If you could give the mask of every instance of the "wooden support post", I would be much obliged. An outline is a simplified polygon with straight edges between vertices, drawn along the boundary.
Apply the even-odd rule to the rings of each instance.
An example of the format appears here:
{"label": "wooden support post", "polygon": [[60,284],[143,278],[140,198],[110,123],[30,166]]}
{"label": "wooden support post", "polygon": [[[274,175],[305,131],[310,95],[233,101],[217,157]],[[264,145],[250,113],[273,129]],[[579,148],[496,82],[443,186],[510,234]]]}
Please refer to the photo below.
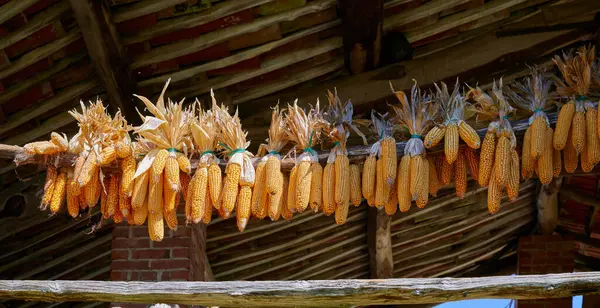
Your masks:
{"label": "wooden support post", "polygon": [[393,260],[391,234],[391,217],[387,215],[384,210],[379,210],[375,207],[368,207],[368,245],[370,262],[371,278],[376,279],[385,279],[393,277],[393,270],[394,264]]}
{"label": "wooden support post", "polygon": [[192,274],[191,277],[193,281],[213,281],[214,277],[206,254],[206,246],[207,228],[205,224],[194,224],[192,227],[192,239],[190,259],[191,259]]}
{"label": "wooden support post", "polygon": [[538,216],[538,223],[542,234],[552,234],[558,222],[558,195],[562,182],[562,177],[552,179],[552,182],[547,185],[541,185],[540,188],[537,200]]}
{"label": "wooden support post", "polygon": [[342,20],[345,60],[346,67],[354,74],[375,68],[379,65],[381,50],[381,46],[383,26],[383,0],[374,0],[370,1],[358,0],[339,0],[340,16]]}
{"label": "wooden support post", "polygon": [[110,10],[105,0],[69,0],[74,15],[83,35],[87,50],[91,58],[99,77],[107,91],[109,98],[109,104],[114,111],[118,108],[129,120],[136,119],[134,106],[133,95],[135,88],[135,83],[128,65],[123,48],[120,43],[116,29],[111,21]]}

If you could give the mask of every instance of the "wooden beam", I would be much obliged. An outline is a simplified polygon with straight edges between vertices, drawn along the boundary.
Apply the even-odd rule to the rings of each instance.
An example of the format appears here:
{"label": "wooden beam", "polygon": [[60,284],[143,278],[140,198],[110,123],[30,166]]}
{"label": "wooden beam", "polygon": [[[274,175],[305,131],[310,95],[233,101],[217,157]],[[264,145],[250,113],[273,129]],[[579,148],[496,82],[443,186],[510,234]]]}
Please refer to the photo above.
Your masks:
{"label": "wooden beam", "polygon": [[375,68],[379,65],[381,53],[381,47],[383,27],[383,0],[374,0],[370,1],[356,0],[338,0],[343,29],[344,51],[346,68],[355,75]]}
{"label": "wooden beam", "polygon": [[536,201],[538,213],[538,222],[540,230],[542,234],[552,234],[558,222],[558,196],[563,179],[564,178],[560,177],[552,179],[552,182],[546,185],[540,185],[539,193]]}
{"label": "wooden beam", "polygon": [[215,280],[207,257],[206,251],[206,247],[207,229],[205,224],[194,224],[192,227],[191,268],[192,274],[191,276],[193,281],[210,281]]}
{"label": "wooden beam", "polygon": [[[53,131],[57,130],[69,124],[74,122],[76,120],[67,112],[62,112],[55,116],[43,121],[40,125],[35,128],[28,131],[12,137],[2,140],[2,142],[9,144],[24,144],[48,134]],[[72,99],[74,100],[77,98],[73,97]]]}
{"label": "wooden beam", "polygon": [[[403,12],[385,18],[385,26],[386,30],[391,30],[431,16],[438,14],[443,11],[471,1],[472,0],[434,0],[425,3],[413,9],[406,10]],[[386,2],[386,7],[388,7],[388,2]]]}
{"label": "wooden beam", "polygon": [[16,281],[6,280],[0,281],[0,298],[35,301],[91,301],[141,303],[174,302],[182,304],[193,305],[262,307],[294,307],[393,304],[423,304],[472,299],[493,298],[531,299],[567,297],[579,295],[600,293],[600,272],[558,274],[521,276],[505,276],[466,278],[440,278],[361,280],[272,281],[189,282],[170,281],[166,282],[69,281]]}
{"label": "wooden beam", "polygon": [[167,8],[175,6],[182,3],[186,2],[188,0],[143,0],[130,5],[123,8],[119,8],[115,9],[115,13],[113,15],[113,21],[116,23],[120,23],[120,22],[149,14],[160,11]]}
{"label": "wooden beam", "polygon": [[80,0],[69,0],[75,17],[82,32],[87,49],[95,69],[107,92],[109,97],[109,106],[111,106],[114,112],[118,109],[131,121],[138,118],[135,111],[133,97],[133,93],[135,93],[135,83],[125,56],[125,52],[120,43],[116,29],[111,21],[110,10],[106,1]]}
{"label": "wooden beam", "polygon": [[8,5],[4,5],[0,7],[0,24],[2,24],[9,20],[13,17],[19,14],[29,7],[36,3],[36,2],[40,0],[21,0],[17,1],[12,1]]}
{"label": "wooden beam", "polygon": [[392,217],[387,215],[383,209],[380,210],[375,207],[368,207],[368,218],[367,233],[369,254],[371,275],[371,279],[387,279],[393,277],[394,267],[392,248],[391,229],[391,221]]}

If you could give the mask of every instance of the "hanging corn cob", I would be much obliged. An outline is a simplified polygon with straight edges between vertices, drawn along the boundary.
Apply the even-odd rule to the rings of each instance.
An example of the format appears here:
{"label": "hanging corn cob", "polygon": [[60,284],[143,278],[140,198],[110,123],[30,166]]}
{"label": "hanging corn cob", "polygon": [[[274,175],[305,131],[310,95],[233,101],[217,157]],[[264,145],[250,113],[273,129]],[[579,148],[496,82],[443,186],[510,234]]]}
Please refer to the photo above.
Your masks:
{"label": "hanging corn cob", "polygon": [[[346,145],[351,129],[355,132],[362,138],[365,145],[367,144],[366,138],[355,125],[352,118],[353,114],[353,107],[351,101],[342,102],[338,96],[336,89],[334,94],[328,90],[328,106],[327,111],[324,116],[326,124],[324,130],[334,145],[333,149],[331,150],[327,160],[328,165],[333,164],[334,174],[334,190],[333,190],[335,206],[335,220],[337,224],[345,224],[347,218],[350,202],[351,193],[350,192],[351,181],[350,176],[350,165]],[[388,185],[386,190],[389,194],[389,187],[393,186],[395,175],[395,171],[394,174],[382,173],[381,177],[385,180],[387,176],[392,176],[392,183]],[[390,138],[386,141],[392,141],[395,153],[395,142]],[[391,163],[391,157],[387,158]],[[383,164],[383,157],[380,162]],[[358,192],[359,197],[362,194]]]}
{"label": "hanging corn cob", "polygon": [[241,123],[236,111],[234,115],[229,114],[228,109],[223,105],[219,107],[213,104],[213,110],[216,114],[216,123],[220,129],[220,141],[217,143],[219,148],[228,158],[223,186],[220,199],[221,203],[219,210],[223,212],[222,216],[229,217],[235,208],[238,231],[243,232],[250,218],[251,210],[252,188],[255,182],[255,170],[251,160],[252,154],[246,150],[250,143],[246,141],[247,132],[242,130]]}
{"label": "hanging corn cob", "polygon": [[210,217],[204,217],[208,210],[207,207],[211,207],[211,215],[213,206],[216,209],[220,208],[219,199],[222,186],[221,170],[219,166],[220,161],[217,157],[215,152],[218,143],[219,129],[216,119],[216,112],[219,108],[214,97],[214,93],[211,91],[212,102],[213,110],[203,110],[196,100],[196,105],[199,111],[199,116],[193,119],[190,125],[190,130],[193,138],[195,149],[200,153],[198,165],[195,173],[188,186],[188,190],[186,194],[186,218],[187,222],[199,223],[201,221],[210,220]]}
{"label": "hanging corn cob", "polygon": [[[397,210],[391,206],[392,202],[388,202],[392,192],[395,188],[397,167],[396,141],[393,137],[393,125],[389,119],[386,119],[387,114],[381,114],[371,111],[371,118],[373,129],[376,134],[378,139],[371,147],[367,158],[363,167],[362,186],[363,190],[362,193],[370,206],[375,206],[380,209],[387,205],[386,212],[390,216]],[[393,172],[388,169],[394,169]]]}
{"label": "hanging corn cob", "polygon": [[[267,143],[259,146],[258,156],[262,157],[257,167],[256,176],[255,187],[252,198],[252,205],[253,215],[260,219],[264,218],[268,214],[272,221],[281,214],[279,208],[281,204],[281,198],[283,194],[283,176],[281,172],[281,152],[288,142],[285,127],[284,110],[280,110],[278,105],[273,108],[270,127],[268,132],[269,136]],[[321,194],[320,185],[316,185],[315,180],[315,175],[319,173],[320,164],[316,163],[311,166],[313,170],[311,184],[310,206],[317,212],[321,205]],[[319,175],[318,181],[320,184],[321,178]],[[261,169],[260,175],[259,168]]]}
{"label": "hanging corn cob", "polygon": [[542,171],[545,176],[540,175],[539,165],[548,165],[539,163],[543,156],[544,161],[552,161],[553,151],[551,147],[548,151],[547,143],[552,144],[552,135],[550,135],[551,139],[546,139],[548,135],[546,132],[550,128],[548,119],[543,110],[547,107],[548,102],[554,94],[550,92],[551,83],[548,75],[534,66],[531,70],[531,76],[526,77],[522,82],[515,82],[512,87],[512,91],[508,91],[509,96],[512,100],[519,108],[527,110],[533,113],[529,120],[529,124],[524,137],[522,149],[522,169],[521,173],[524,179],[532,176],[534,170],[536,170],[538,176],[543,184],[548,184],[552,180],[552,176],[547,177],[547,170]]}
{"label": "hanging corn cob", "polygon": [[435,83],[436,92],[433,97],[433,101],[441,106],[443,122],[430,130],[426,136],[424,142],[425,147],[429,149],[435,146],[444,138],[444,149],[445,157],[448,163],[452,164],[456,161],[459,151],[459,136],[471,149],[479,149],[481,141],[479,136],[471,126],[465,122],[465,113],[471,109],[471,105],[468,104],[460,92],[460,88],[457,80],[452,93],[449,93],[447,85],[441,81],[441,88]]}
{"label": "hanging corn cob", "polygon": [[[165,103],[164,95],[170,81],[168,79],[155,105],[143,96],[136,95],[144,104],[151,115],[144,115],[140,114],[143,124],[134,130],[139,135],[137,154],[145,154],[143,159],[138,165],[133,177],[132,206],[136,223],[141,223],[135,216],[142,218],[148,217],[148,231],[152,241],[162,241],[164,234],[164,219],[167,219],[167,226],[172,229],[176,229],[177,196],[180,192],[179,171],[189,172],[189,160],[186,164],[186,159],[178,159],[181,153],[187,156],[187,150],[192,148],[190,132],[190,125],[193,115],[193,110],[183,108],[183,101],[174,104],[170,99]],[[143,189],[142,185],[148,185],[147,189]],[[138,153],[147,149],[146,153]],[[147,210],[147,215],[142,214]]]}
{"label": "hanging corn cob", "polygon": [[[290,173],[290,180],[288,190],[288,210],[293,213],[296,212],[302,212],[309,206],[312,188],[314,164],[319,164],[318,157],[312,147],[320,142],[323,121],[320,114],[318,101],[315,107],[306,112],[297,105],[297,101],[292,105],[288,105],[288,114],[285,120],[285,131],[288,139],[295,144],[290,156],[296,157],[296,153],[302,152],[296,159],[296,163],[293,169]],[[323,209],[327,214],[327,209]]]}
{"label": "hanging corn cob", "polygon": [[398,169],[397,194],[400,210],[403,212],[409,211],[411,204],[411,200],[416,201],[418,208],[424,208],[428,200],[429,190],[429,163],[426,158],[425,148],[421,138],[433,125],[433,121],[438,115],[439,109],[437,104],[432,103],[429,96],[422,94],[415,81],[410,93],[411,95],[410,103],[404,91],[394,91],[393,86],[389,83],[392,90],[401,104],[392,106],[397,115],[396,120],[399,124],[407,129],[411,136],[404,148],[404,155],[401,160]]}
{"label": "hanging corn cob", "polygon": [[[516,147],[516,138],[510,122],[508,120],[508,115],[514,111],[505,98],[502,90],[502,78],[498,84],[494,82],[491,97],[478,88],[472,89],[466,94],[467,98],[476,102],[477,110],[477,120],[487,119],[494,121],[489,124],[481,149],[478,180],[482,187],[489,186],[488,191],[488,208],[491,213],[495,213],[499,208],[500,200],[503,189],[509,185],[513,190],[516,183],[511,183],[514,179],[514,174],[519,171],[512,169],[517,168],[518,164],[512,163],[513,158]],[[511,191],[510,197],[514,199],[518,190]]]}
{"label": "hanging corn cob", "polygon": [[[564,151],[563,155],[565,159],[565,171],[572,173],[577,167],[577,157],[582,154],[582,168],[591,169],[600,161],[600,144],[598,128],[599,119],[596,104],[586,97],[591,94],[597,95],[598,84],[593,80],[594,76],[595,48],[580,47],[575,54],[569,53],[555,56],[553,60],[561,73],[564,80],[556,78],[557,94],[568,99],[568,102],[561,107],[559,113],[553,140],[554,149]],[[572,150],[569,146],[569,140],[572,144]],[[585,149],[586,153],[582,153]]]}

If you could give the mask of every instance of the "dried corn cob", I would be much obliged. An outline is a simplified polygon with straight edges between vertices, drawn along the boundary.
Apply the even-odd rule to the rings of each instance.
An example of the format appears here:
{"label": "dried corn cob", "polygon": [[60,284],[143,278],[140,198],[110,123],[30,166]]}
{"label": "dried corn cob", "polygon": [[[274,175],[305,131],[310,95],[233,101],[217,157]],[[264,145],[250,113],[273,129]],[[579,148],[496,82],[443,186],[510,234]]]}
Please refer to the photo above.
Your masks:
{"label": "dried corn cob", "polygon": [[[518,196],[520,180],[519,173],[519,157],[517,152],[518,151],[514,150],[511,152],[510,171],[508,182],[506,188],[508,197],[510,201],[514,201]],[[548,142],[549,147],[552,148],[552,143]]]}
{"label": "dried corn cob", "polygon": [[133,209],[134,219],[134,224],[137,225],[143,225],[146,221],[148,213],[147,203],[143,203],[140,207]]}
{"label": "dried corn cob", "polygon": [[297,184],[296,186],[297,171],[298,165],[294,165],[290,172],[289,177],[288,189],[287,204],[288,210],[293,213],[296,211],[296,190]]}
{"label": "dried corn cob", "polygon": [[460,137],[468,146],[469,147],[473,149],[479,149],[481,141],[479,136],[475,130],[468,124],[464,121],[459,121],[458,130]]}
{"label": "dried corn cob", "polygon": [[600,160],[600,140],[598,139],[597,124],[596,122],[598,117],[597,115],[598,111],[594,107],[586,108],[585,118],[586,122],[586,147],[588,154],[588,158],[592,167],[597,164]]}
{"label": "dried corn cob", "polygon": [[429,178],[428,177],[429,186],[428,184],[429,189],[429,193],[430,195],[435,197],[440,188],[441,187],[436,168],[435,164],[434,159],[433,157],[429,157],[427,158],[428,162]]}
{"label": "dried corn cob", "polygon": [[163,212],[164,219],[167,225],[170,230],[176,231],[178,226],[178,222],[177,215],[175,210],[167,211],[166,212],[166,207]]}
{"label": "dried corn cob", "polygon": [[151,171],[151,177],[155,177],[154,178],[156,182],[160,176],[161,178],[168,159],[169,157],[169,153],[166,149],[162,149],[157,152],[157,153],[152,164]]}
{"label": "dried corn cob", "polygon": [[488,194],[488,198],[487,202],[488,206],[488,211],[492,214],[497,213],[500,208],[501,201],[502,197],[502,189],[499,183],[496,179],[496,173],[494,169],[491,169],[491,175],[489,181]]}
{"label": "dried corn cob", "polygon": [[554,149],[559,150],[564,149],[568,139],[569,133],[575,112],[575,105],[573,102],[569,102],[561,107],[559,112],[558,117],[556,124],[556,131],[553,137],[553,141]]}
{"label": "dried corn cob", "polygon": [[[323,191],[323,212],[328,216],[334,213],[336,208],[335,195],[335,170],[334,163],[327,163],[324,169],[323,176],[323,183],[322,187]],[[293,182],[293,178],[291,173],[290,178],[290,187]]]}
{"label": "dried corn cob", "polygon": [[133,178],[135,173],[136,166],[136,162],[134,157],[130,155],[124,158],[121,162],[121,183],[120,192],[125,195],[129,197],[132,195],[134,184]]}
{"label": "dried corn cob", "polygon": [[[521,175],[523,179],[529,179],[533,174],[535,162],[532,157],[531,150],[532,141],[531,140],[531,134],[532,128],[531,126],[527,128],[524,136],[522,150],[522,166]],[[545,134],[539,137],[542,139],[545,139]],[[544,151],[542,149],[540,152]]]}
{"label": "dried corn cob", "polygon": [[439,157],[438,160],[441,166],[440,167],[440,173],[441,173],[440,178],[442,185],[446,185],[450,184],[453,174],[454,170],[454,164],[449,164],[445,157]]}
{"label": "dried corn cob", "polygon": [[236,163],[229,163],[226,168],[225,184],[222,192],[223,194],[221,208],[225,214],[232,213],[235,207],[237,195],[238,195],[238,185],[240,178],[241,170],[241,166]]}
{"label": "dried corn cob", "polygon": [[181,192],[185,202],[186,200],[187,202],[187,197],[189,186],[189,184],[191,179],[189,174],[185,173],[180,173],[180,180]]}
{"label": "dried corn cob", "polygon": [[[188,189],[185,198],[185,208],[186,224],[190,224],[193,220],[191,212],[192,210],[192,204],[195,197],[194,194],[197,177],[195,176],[190,179],[188,186]],[[204,205],[207,206],[209,205]]]}
{"label": "dried corn cob", "polygon": [[284,177],[283,182],[282,191],[281,202],[281,214],[284,219],[287,220],[291,219],[293,217],[293,213],[289,210],[287,206],[288,190],[288,179]]}
{"label": "dried corn cob", "polygon": [[375,192],[376,167],[376,159],[375,155],[369,155],[366,159],[363,166],[362,179],[362,194],[365,199],[369,199]]}
{"label": "dried corn cob", "polygon": [[310,161],[305,160],[300,162],[297,169],[296,174],[296,188],[295,207],[296,211],[301,213],[308,207],[310,200],[310,195],[312,175],[311,165]]}
{"label": "dried corn cob", "polygon": [[422,159],[419,155],[411,157],[410,170],[410,193],[412,200],[416,200],[418,198],[419,188],[422,182],[422,178],[426,176],[423,173]]}
{"label": "dried corn cob", "polygon": [[94,172],[91,176],[88,184],[83,187],[83,192],[85,196],[85,199],[87,207],[94,207],[98,201],[102,188],[100,183],[99,174],[98,172]]}
{"label": "dried corn cob", "polygon": [[266,164],[266,190],[268,194],[273,195],[278,193],[282,186],[281,179],[276,175],[281,172],[281,162],[279,158],[273,155],[268,157]]}
{"label": "dried corn cob", "polygon": [[123,142],[117,142],[115,145],[115,149],[116,153],[119,158],[128,158],[126,157],[132,156],[133,152],[131,146],[128,145]]}
{"label": "dried corn cob", "polygon": [[[107,209],[108,197],[108,190],[106,189],[102,189],[101,194],[100,200],[100,204],[101,212],[103,219],[108,219],[112,216],[109,216]],[[104,178],[104,180],[103,187],[108,188],[109,186],[109,182],[110,182],[109,178]]]}
{"label": "dried corn cob", "polygon": [[[310,200],[310,207],[316,214],[322,206],[322,198],[323,194],[322,189],[322,184],[323,170],[322,166],[318,163],[313,162],[311,165],[312,171],[311,185]],[[280,182],[282,184],[282,177]]]}
{"label": "dried corn cob", "polygon": [[[152,241],[159,242],[164,238],[164,230],[163,213],[162,209],[155,213],[149,212],[148,217],[148,228],[149,236]],[[152,183],[152,178],[151,181]]]}
{"label": "dried corn cob", "polygon": [[387,185],[387,187],[392,187],[395,182],[397,167],[397,162],[396,143],[394,138],[390,137],[387,137],[381,140],[381,154],[380,159],[382,159],[384,176],[383,180]]}
{"label": "dried corn cob", "polygon": [[119,175],[115,174],[110,177],[108,188],[108,197],[106,207],[107,216],[112,217],[114,214],[118,207],[119,196],[119,192],[120,180]]}
{"label": "dried corn cob", "polygon": [[439,144],[439,143],[444,137],[446,129],[446,127],[442,127],[434,126],[427,134],[424,140],[424,145],[426,148],[430,148],[434,147]]}
{"label": "dried corn cob", "polygon": [[582,111],[576,111],[573,117],[573,121],[571,130],[572,138],[573,145],[575,149],[577,154],[579,155],[585,146],[586,132],[585,117],[585,113]]}
{"label": "dried corn cob", "polygon": [[120,213],[122,212],[116,211],[114,215],[113,216],[113,220],[115,224],[119,224],[119,223],[123,222],[124,218],[124,216]]}
{"label": "dried corn cob", "polygon": [[[276,189],[277,193],[273,195],[267,193],[268,197],[268,214],[272,221],[278,220],[282,210],[281,205],[282,207],[282,198],[283,194],[282,187],[278,187],[280,188]],[[278,182],[283,184],[283,175],[280,170],[279,173],[274,175],[280,178]],[[318,194],[323,194],[320,190]],[[320,183],[321,178],[320,176],[319,181]],[[321,185],[319,183],[319,188]],[[314,177],[314,172],[313,175]]]}
{"label": "dried corn cob", "polygon": [[385,213],[389,216],[392,216],[397,212],[398,208],[397,184],[398,179],[396,179],[396,182],[393,189],[390,192],[390,196],[384,206]]}
{"label": "dried corn cob", "polygon": [[444,141],[444,150],[446,159],[449,164],[453,164],[456,159],[457,159],[459,147],[459,136],[458,125],[455,123],[451,123],[446,127],[446,131]]}
{"label": "dried corn cob", "polygon": [[493,165],[494,165],[494,154],[496,149],[495,130],[489,128],[484,138],[481,149],[480,156],[479,170],[478,181],[480,186],[484,187],[488,186],[489,181]]}
{"label": "dried corn cob", "polygon": [[53,192],[55,185],[57,177],[57,171],[56,167],[52,166],[48,166],[46,170],[46,177],[44,187],[44,192],[40,208],[44,210],[49,206],[51,202],[53,197]]}
{"label": "dried corn cob", "polygon": [[382,160],[377,160],[376,165],[376,174],[375,191],[374,206],[380,208],[384,206],[386,202],[387,201],[384,193],[384,189],[385,185],[381,185],[383,184],[383,164]]}
{"label": "dried corn cob", "polygon": [[80,196],[76,195],[76,191],[80,190],[79,186],[78,185],[75,181],[75,180],[71,178],[68,182],[67,191],[67,203],[68,213],[72,216],[70,217],[76,218],[79,214],[79,197]]}
{"label": "dried corn cob", "polygon": [[469,168],[469,172],[472,178],[476,181],[478,181],[479,169],[479,160],[480,162],[479,155],[471,148],[466,146],[465,151],[465,156],[468,164],[467,164]]}
{"label": "dried corn cob", "polygon": [[410,183],[410,177],[411,173],[410,171],[411,163],[411,159],[409,155],[404,155],[401,160],[399,166],[398,173],[397,190],[397,194],[399,206],[401,212],[407,212],[410,208],[411,204]]}
{"label": "dried corn cob", "polygon": [[[542,184],[548,184],[552,181],[553,175],[553,161],[552,157],[553,151],[552,145],[546,141],[545,148],[542,152],[543,154],[538,161],[538,176]],[[554,133],[552,128],[547,128],[545,132],[546,135],[544,139],[550,141]]]}
{"label": "dried corn cob", "polygon": [[85,157],[80,154],[76,160],[73,175],[73,179],[77,184],[77,191],[73,191],[75,192],[77,196],[81,193],[81,186],[79,186],[78,179],[80,173],[86,160],[86,157]]}
{"label": "dried corn cob", "polygon": [[335,201],[336,205],[335,218],[337,224],[344,224],[346,221],[348,213],[348,209],[350,201],[350,171],[349,160],[347,156],[342,154],[336,156],[334,164],[335,172]]}
{"label": "dried corn cob", "polygon": [[[222,178],[221,171],[220,167],[213,161],[208,168],[208,187],[210,191],[211,196],[211,200],[215,201],[221,199]],[[220,203],[216,203],[216,204],[220,206]]]}
{"label": "dried corn cob", "polygon": [[165,172],[163,174],[163,190],[162,195],[163,203],[162,208],[163,206],[163,215],[166,219],[166,214],[174,210],[176,206],[175,202],[176,197],[179,193],[177,191],[173,191],[168,183],[169,183],[169,178],[167,175],[166,170],[165,168]]}
{"label": "dried corn cob", "polygon": [[146,197],[148,189],[149,177],[149,170],[139,176],[134,180],[134,186],[132,192],[132,207],[135,209],[140,208],[146,201]]}
{"label": "dried corn cob", "polygon": [[62,204],[65,196],[67,179],[67,174],[65,171],[61,171],[56,178],[52,192],[52,198],[50,204],[50,210],[52,214],[56,214],[59,211]]}
{"label": "dried corn cob", "polygon": [[206,193],[208,182],[208,170],[205,166],[201,166],[201,167],[197,169],[192,182],[193,186],[191,186],[192,191],[190,195],[191,201],[189,204],[191,222],[195,223],[199,223],[203,218],[205,210],[205,206],[207,206]]}
{"label": "dried corn cob", "polygon": [[238,199],[237,215],[236,216],[237,225],[239,232],[243,232],[247,224],[251,212],[250,207],[251,207],[252,189],[248,186],[245,185],[240,187]]}
{"label": "dried corn cob", "polygon": [[266,168],[267,162],[261,161],[257,164],[256,171],[256,183],[253,192],[251,200],[251,209],[252,215],[259,219],[263,219],[267,216],[268,212],[267,207],[267,197],[268,193],[266,190]]}
{"label": "dried corn cob", "polygon": [[132,215],[131,197],[128,197],[122,194],[119,194],[119,210],[124,217],[128,217]]}
{"label": "dried corn cob", "polygon": [[545,118],[540,116],[535,117],[531,126],[528,130],[531,130],[530,145],[530,157],[535,161],[539,159],[543,154],[545,149],[546,133],[547,126]]}
{"label": "dried corn cob", "polygon": [[[349,169],[350,181],[350,197],[351,203],[355,206],[359,206],[362,201],[361,183],[360,182],[361,179],[359,166],[355,164],[351,164]],[[392,168],[397,169],[397,165]],[[395,190],[391,190],[390,193],[393,191]]]}
{"label": "dried corn cob", "polygon": [[553,177],[559,177],[562,170],[561,151],[554,149],[553,150]]}
{"label": "dried corn cob", "polygon": [[181,171],[187,174],[191,173],[191,164],[188,158],[182,153],[176,153],[176,160]]}
{"label": "dried corn cob", "polygon": [[421,161],[421,172],[425,175],[420,177],[421,182],[418,189],[417,193],[416,204],[421,209],[425,207],[428,202],[429,191],[428,184],[429,186],[428,176],[429,172],[428,170],[429,166],[427,161],[424,156],[420,156]]}
{"label": "dried corn cob", "polygon": [[149,179],[148,198],[148,210],[150,214],[156,214],[160,212],[161,218],[163,211],[163,191],[164,179],[162,175],[157,178],[155,178],[152,174]]}
{"label": "dried corn cob", "polygon": [[31,155],[39,154],[40,155],[52,155],[57,153],[60,152],[60,147],[48,141],[37,141],[39,142],[34,142],[24,145],[23,149],[26,154]]}
{"label": "dried corn cob", "polygon": [[92,178],[92,176],[98,172],[98,167],[96,158],[96,154],[92,150],[87,156],[86,160],[83,165],[79,174],[78,178],[78,182],[80,187],[86,186]]}
{"label": "dried corn cob", "polygon": [[507,183],[509,171],[510,151],[510,142],[506,132],[502,132],[498,140],[496,147],[494,167],[496,174],[496,179],[502,188]]}
{"label": "dried corn cob", "polygon": [[211,199],[210,201],[210,193],[208,189],[207,188],[205,196],[205,200],[208,200],[212,203],[210,203],[205,204],[204,209],[205,211],[202,219],[202,223],[206,225],[208,225],[211,221],[212,218],[213,206],[210,204],[218,204],[218,201],[214,201],[214,203]]}
{"label": "dried corn cob", "polygon": [[576,151],[571,140],[571,134],[568,134],[568,137],[563,152],[564,156],[563,156],[565,171],[568,173],[572,173],[577,169],[578,163],[578,156]]}
{"label": "dried corn cob", "polygon": [[[165,165],[164,171],[165,179],[164,186],[174,192],[178,192],[180,188],[179,185],[179,164],[174,156],[169,156]],[[170,207],[168,210],[172,210]]]}
{"label": "dried corn cob", "polygon": [[117,154],[113,146],[110,146],[103,148],[99,158],[100,164],[100,166],[105,166],[116,160],[117,156]]}
{"label": "dried corn cob", "polygon": [[459,199],[463,198],[466,191],[467,185],[467,175],[466,170],[467,166],[464,150],[459,152],[457,159],[455,163],[455,189],[456,195]]}

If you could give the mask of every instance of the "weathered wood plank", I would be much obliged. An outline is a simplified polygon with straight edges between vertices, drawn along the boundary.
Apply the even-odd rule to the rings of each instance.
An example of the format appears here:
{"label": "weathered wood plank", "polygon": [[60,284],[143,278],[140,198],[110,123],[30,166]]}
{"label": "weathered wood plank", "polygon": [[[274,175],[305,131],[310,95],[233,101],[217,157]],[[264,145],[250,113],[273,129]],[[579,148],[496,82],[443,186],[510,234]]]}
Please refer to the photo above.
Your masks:
{"label": "weathered wood plank", "polygon": [[122,9],[117,9],[113,17],[114,22],[117,23],[128,20],[138,17],[156,12],[182,3],[187,2],[187,0],[164,0],[160,1],[154,0],[145,0],[133,4]]}
{"label": "weathered wood plank", "polygon": [[371,278],[376,279],[387,279],[393,277],[394,267],[392,248],[391,229],[391,221],[392,217],[387,215],[383,209],[380,210],[375,207],[368,207],[368,221],[367,230],[370,265],[371,274]]}
{"label": "weathered wood plank", "polygon": [[181,304],[222,306],[305,307],[316,306],[431,303],[471,299],[496,298],[531,299],[566,297],[576,295],[600,293],[600,272],[576,273],[522,276],[505,276],[466,278],[436,278],[367,280],[270,281],[194,282],[125,282],[103,281],[0,281],[0,298],[39,301],[90,301],[143,303],[176,302]]}
{"label": "weathered wood plank", "polygon": [[13,17],[22,12],[29,7],[37,2],[39,0],[21,0],[17,1],[12,1],[8,5],[4,5],[0,7],[0,24],[4,23]]}
{"label": "weathered wood plank", "polygon": [[552,234],[558,222],[558,196],[563,179],[564,178],[560,177],[552,180],[550,184],[540,186],[540,190],[536,201],[538,213],[538,223],[542,234]]}
{"label": "weathered wood plank", "polygon": [[77,0],[69,0],[73,11],[74,16],[81,30],[89,54],[100,80],[101,80],[109,96],[109,105],[115,113],[119,108],[125,117],[129,116],[129,121],[137,119],[134,107],[133,94],[135,91],[135,83],[127,62],[124,51],[115,28],[111,21],[110,10],[105,1]]}

